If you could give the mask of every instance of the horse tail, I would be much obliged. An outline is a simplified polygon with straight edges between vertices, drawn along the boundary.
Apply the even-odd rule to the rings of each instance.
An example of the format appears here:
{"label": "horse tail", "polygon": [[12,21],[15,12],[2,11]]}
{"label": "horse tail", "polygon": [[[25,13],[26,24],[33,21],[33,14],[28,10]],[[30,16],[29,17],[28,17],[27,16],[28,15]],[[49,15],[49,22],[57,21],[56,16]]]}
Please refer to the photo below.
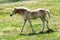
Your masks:
{"label": "horse tail", "polygon": [[46,11],[47,13],[50,20],[50,11],[49,10]]}

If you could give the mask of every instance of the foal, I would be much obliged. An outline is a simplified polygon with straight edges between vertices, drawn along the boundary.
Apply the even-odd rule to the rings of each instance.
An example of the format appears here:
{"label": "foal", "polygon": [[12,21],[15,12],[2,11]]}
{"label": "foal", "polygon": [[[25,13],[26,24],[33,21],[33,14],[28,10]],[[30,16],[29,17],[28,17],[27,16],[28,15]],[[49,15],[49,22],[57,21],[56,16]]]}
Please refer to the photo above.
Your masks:
{"label": "foal", "polygon": [[48,20],[45,18],[48,13],[49,19],[50,17],[50,13],[48,9],[40,8],[35,10],[31,10],[27,8],[21,7],[17,8],[19,7],[15,8],[14,8],[11,13],[10,16],[11,16],[17,13],[21,15],[22,17],[23,15],[24,21],[22,27],[21,33],[22,32],[24,27],[26,23],[27,20],[30,24],[30,28],[31,27],[34,34],[34,30],[31,23],[31,19],[35,19],[40,18],[41,19],[43,23],[43,27],[41,32],[43,32],[44,28],[45,22],[47,23],[47,29],[49,30],[48,24]]}
{"label": "foal", "polygon": [[[15,8],[11,11],[10,17],[11,16],[15,15],[13,14],[18,14],[22,16],[23,16],[24,20],[22,26],[21,33],[23,30],[27,20],[29,20],[28,18],[28,15],[30,11],[30,9],[23,7],[17,7]],[[34,34],[34,30],[30,21],[29,21],[30,25],[30,26],[32,29],[32,30]]]}

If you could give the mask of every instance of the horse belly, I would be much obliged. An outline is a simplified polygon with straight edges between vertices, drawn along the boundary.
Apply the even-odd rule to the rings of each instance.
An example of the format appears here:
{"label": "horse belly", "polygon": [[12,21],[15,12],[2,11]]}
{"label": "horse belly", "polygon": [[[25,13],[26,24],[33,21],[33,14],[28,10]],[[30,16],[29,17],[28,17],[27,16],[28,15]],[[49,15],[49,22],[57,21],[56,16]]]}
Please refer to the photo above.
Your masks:
{"label": "horse belly", "polygon": [[30,16],[31,19],[36,19],[40,17],[40,14],[39,13],[36,13],[31,15]]}

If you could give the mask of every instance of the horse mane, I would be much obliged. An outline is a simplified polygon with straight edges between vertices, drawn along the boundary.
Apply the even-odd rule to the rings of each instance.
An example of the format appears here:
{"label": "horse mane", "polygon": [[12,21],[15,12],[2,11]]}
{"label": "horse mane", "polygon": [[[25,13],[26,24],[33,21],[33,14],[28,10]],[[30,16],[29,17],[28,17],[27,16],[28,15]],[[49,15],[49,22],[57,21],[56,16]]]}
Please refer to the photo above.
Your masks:
{"label": "horse mane", "polygon": [[23,9],[31,11],[30,10],[30,9],[25,7],[16,7],[13,9]]}

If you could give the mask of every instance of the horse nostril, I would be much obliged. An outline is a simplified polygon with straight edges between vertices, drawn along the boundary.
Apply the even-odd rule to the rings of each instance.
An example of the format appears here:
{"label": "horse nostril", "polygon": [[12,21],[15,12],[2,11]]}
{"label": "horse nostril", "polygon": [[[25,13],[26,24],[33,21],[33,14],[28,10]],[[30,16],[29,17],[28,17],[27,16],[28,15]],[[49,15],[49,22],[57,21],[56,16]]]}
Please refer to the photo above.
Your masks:
{"label": "horse nostril", "polygon": [[11,14],[10,16],[12,16]]}

